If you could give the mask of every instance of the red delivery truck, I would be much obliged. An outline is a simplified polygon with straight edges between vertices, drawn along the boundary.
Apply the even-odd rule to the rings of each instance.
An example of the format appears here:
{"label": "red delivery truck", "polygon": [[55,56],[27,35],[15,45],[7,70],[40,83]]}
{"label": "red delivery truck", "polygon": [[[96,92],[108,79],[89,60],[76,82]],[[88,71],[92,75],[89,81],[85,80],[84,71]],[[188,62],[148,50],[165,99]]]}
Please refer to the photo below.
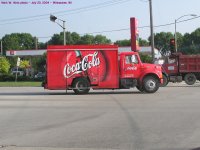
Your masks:
{"label": "red delivery truck", "polygon": [[163,86],[165,86],[169,83],[167,82],[181,82],[184,80],[188,85],[192,85],[197,81],[195,80],[200,80],[200,55],[184,55],[181,53],[173,53],[168,57],[167,58],[162,66],[163,72]]}
{"label": "red delivery truck", "polygon": [[85,94],[89,92],[90,88],[95,89],[127,89],[137,87],[140,91],[149,93],[153,93],[157,91],[162,80],[162,71],[161,66],[152,64],[148,64],[142,63],[139,56],[137,52],[126,52],[118,53],[118,46],[114,45],[70,45],[66,46],[48,46],[47,53],[47,78],[44,87],[51,90],[73,90],[77,94]]}
{"label": "red delivery truck", "polygon": [[145,64],[141,62],[138,52],[139,48],[139,39],[137,27],[138,23],[135,18],[130,18],[131,38],[131,42],[132,52],[126,52],[118,53],[118,46],[114,45],[79,45],[57,46],[48,46],[47,53],[47,65],[46,80],[44,84],[43,84],[46,89],[57,90],[73,90],[77,94],[84,94],[89,92],[90,88],[95,89],[128,89],[134,87],[143,92],[152,93],[156,92],[158,89],[161,82],[162,84],[162,71],[161,66],[152,64]]}

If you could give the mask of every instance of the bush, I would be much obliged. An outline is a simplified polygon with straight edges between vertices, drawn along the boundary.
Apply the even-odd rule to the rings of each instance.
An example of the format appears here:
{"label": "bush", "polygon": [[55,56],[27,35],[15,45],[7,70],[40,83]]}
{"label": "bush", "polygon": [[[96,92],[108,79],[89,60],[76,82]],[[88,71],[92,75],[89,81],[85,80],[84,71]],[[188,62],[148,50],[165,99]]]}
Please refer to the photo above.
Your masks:
{"label": "bush", "polygon": [[[0,80],[1,82],[6,81],[15,81],[15,75],[10,75],[6,74],[8,75],[0,75]],[[35,80],[27,76],[18,76],[17,79],[17,81],[33,81]]]}
{"label": "bush", "polygon": [[15,81],[15,76],[13,75],[2,74],[4,75],[0,75],[0,80],[1,82],[6,81]]}
{"label": "bush", "polygon": [[4,74],[8,73],[10,68],[10,64],[8,60],[4,57],[0,56],[0,74]]}
{"label": "bush", "polygon": [[140,53],[139,53],[141,61],[144,63],[152,63],[152,57],[146,54]]}

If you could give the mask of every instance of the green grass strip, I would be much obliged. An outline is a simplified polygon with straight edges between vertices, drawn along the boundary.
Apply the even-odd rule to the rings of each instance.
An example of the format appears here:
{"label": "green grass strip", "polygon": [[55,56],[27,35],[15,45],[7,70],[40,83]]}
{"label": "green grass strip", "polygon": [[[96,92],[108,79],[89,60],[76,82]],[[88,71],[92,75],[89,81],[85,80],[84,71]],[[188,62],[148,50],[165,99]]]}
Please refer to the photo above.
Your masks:
{"label": "green grass strip", "polygon": [[41,87],[41,83],[43,82],[22,82],[18,81],[20,82],[0,82],[0,87]]}

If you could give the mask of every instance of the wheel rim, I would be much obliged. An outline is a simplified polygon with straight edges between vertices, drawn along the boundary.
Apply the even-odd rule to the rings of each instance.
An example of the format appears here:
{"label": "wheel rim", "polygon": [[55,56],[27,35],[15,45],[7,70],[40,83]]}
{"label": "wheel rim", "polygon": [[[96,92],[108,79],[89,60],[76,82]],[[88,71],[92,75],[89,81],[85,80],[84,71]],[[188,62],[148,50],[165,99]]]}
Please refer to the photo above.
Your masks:
{"label": "wheel rim", "polygon": [[194,82],[194,77],[190,76],[188,78],[189,83],[190,82]]}
{"label": "wheel rim", "polygon": [[85,90],[87,85],[83,82],[81,82],[79,81],[76,85],[76,89],[80,91],[84,91]]}
{"label": "wheel rim", "polygon": [[148,80],[146,83],[146,85],[147,89],[151,91],[155,89],[156,87],[156,82],[153,80]]}

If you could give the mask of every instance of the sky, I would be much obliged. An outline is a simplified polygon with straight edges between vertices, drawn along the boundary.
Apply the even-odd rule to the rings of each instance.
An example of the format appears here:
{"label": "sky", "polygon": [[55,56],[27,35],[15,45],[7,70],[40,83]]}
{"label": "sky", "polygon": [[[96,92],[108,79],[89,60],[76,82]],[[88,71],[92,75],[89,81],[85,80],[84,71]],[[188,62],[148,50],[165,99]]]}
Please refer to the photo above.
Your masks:
{"label": "sky", "polygon": [[[149,0],[0,0],[0,39],[7,34],[16,33],[29,33],[38,38],[40,42],[47,42],[53,34],[58,33],[63,31],[61,27],[49,20],[50,13],[61,19],[66,21],[66,30],[72,32],[76,32],[82,35],[92,33],[92,35],[101,34],[112,40],[113,43],[117,40],[130,39],[130,17],[136,17],[139,22],[139,27],[148,26],[150,25],[149,12]],[[165,24],[172,23],[181,16],[191,14],[200,15],[200,0],[152,0],[153,14],[153,22],[154,26]],[[177,24],[177,32],[183,33],[190,33],[200,27],[200,17],[192,20],[183,22]],[[174,32],[174,26],[173,24],[169,26],[154,27],[154,32],[157,33],[164,31],[165,32]],[[148,38],[150,34],[150,27],[139,28],[139,36],[144,39]],[[193,16],[185,16],[178,21],[180,21],[191,18]],[[64,2],[68,4],[52,4],[52,2]],[[31,4],[32,2],[48,3],[50,4]],[[28,4],[14,4],[14,3],[29,2]],[[116,32],[111,30],[121,30]],[[111,32],[101,32],[103,31],[113,31]],[[7,3],[11,2],[11,4]],[[99,32],[101,33],[94,33]]]}

